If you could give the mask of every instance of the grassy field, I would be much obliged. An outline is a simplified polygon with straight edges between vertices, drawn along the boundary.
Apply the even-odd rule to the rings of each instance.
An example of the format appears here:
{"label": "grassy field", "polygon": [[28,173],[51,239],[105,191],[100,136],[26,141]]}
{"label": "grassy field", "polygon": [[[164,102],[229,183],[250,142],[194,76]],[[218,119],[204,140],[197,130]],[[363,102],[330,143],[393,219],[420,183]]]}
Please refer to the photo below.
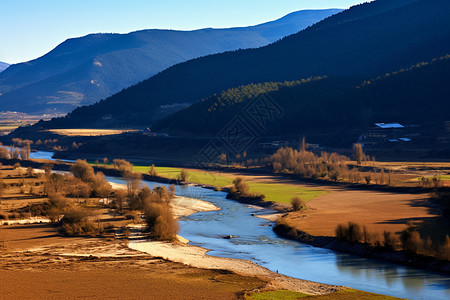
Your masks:
{"label": "grassy field", "polygon": [[19,127],[18,125],[0,125],[0,130],[13,130]]}
{"label": "grassy field", "polygon": [[5,135],[13,131],[19,127],[19,126],[2,125],[0,125],[0,135]]}
{"label": "grassy field", "polygon": [[[307,201],[311,200],[325,193],[325,191],[312,189],[304,188],[290,184],[272,183],[265,181],[260,183],[256,177],[253,181],[248,181],[251,193],[260,194],[264,194],[267,201],[271,201],[279,203],[290,203],[292,198],[296,196],[300,197],[302,200]],[[231,186],[234,179],[234,176],[226,174],[220,174],[207,172],[200,170],[196,170],[188,169],[188,181],[197,184],[204,184],[223,188],[224,187]],[[174,179],[176,179],[181,172],[181,168],[163,167],[155,167],[158,176]],[[148,173],[150,167],[146,166],[134,166],[133,171],[137,172]]]}
{"label": "grassy field", "polygon": [[256,293],[246,296],[246,299],[251,300],[276,300],[280,299],[287,300],[303,299],[332,300],[388,300],[400,299],[398,298],[370,293],[352,289],[340,291],[328,295],[316,296],[311,296],[306,294],[290,291],[284,290]]}
{"label": "grassy field", "polygon": [[[225,187],[231,185],[234,177],[209,173],[204,171],[198,170],[188,170],[188,181],[193,183],[209,185],[219,187]],[[163,167],[155,167],[156,171],[159,176],[172,179],[176,179],[179,175],[181,171],[181,168]],[[134,172],[148,173],[150,166],[135,166],[133,169]]]}
{"label": "grassy field", "polygon": [[[436,175],[436,178],[442,181],[450,181],[450,175]],[[410,179],[409,181],[413,182],[417,182],[421,180],[422,177],[418,177],[416,178]],[[434,176],[425,176],[426,179],[432,180]]]}
{"label": "grassy field", "polygon": [[103,129],[54,129],[52,130],[48,130],[51,132],[59,135],[68,136],[95,136],[114,135],[121,134],[127,132],[136,132],[136,130],[125,130]]}
{"label": "grassy field", "polygon": [[297,196],[301,199],[306,202],[315,198],[327,192],[324,191],[306,188],[299,187],[294,185],[263,182],[249,182],[250,189],[250,193],[263,194],[266,196],[266,200],[281,203],[290,203],[292,198]]}

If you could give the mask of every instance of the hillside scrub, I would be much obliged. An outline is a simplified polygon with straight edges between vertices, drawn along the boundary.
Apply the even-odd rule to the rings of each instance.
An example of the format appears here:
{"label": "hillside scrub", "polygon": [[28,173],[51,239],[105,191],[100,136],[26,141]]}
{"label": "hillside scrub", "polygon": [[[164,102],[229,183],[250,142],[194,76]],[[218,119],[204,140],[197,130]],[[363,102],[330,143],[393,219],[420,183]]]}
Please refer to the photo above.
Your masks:
{"label": "hillside scrub", "polygon": [[[162,115],[158,109],[162,105],[178,103],[194,103],[214,94],[244,84],[286,80],[325,75],[346,82],[348,92],[342,90],[342,83],[336,84],[337,91],[326,86],[315,86],[307,93],[293,93],[286,95],[284,103],[271,95],[283,107],[287,117],[268,133],[272,136],[279,134],[275,129],[283,129],[282,133],[287,135],[317,128],[322,125],[322,129],[351,126],[358,126],[374,120],[392,119],[397,120],[402,116],[412,124],[426,116],[426,120],[441,120],[448,108],[447,94],[443,84],[448,82],[445,72],[440,76],[429,76],[426,83],[415,78],[404,85],[395,80],[397,76],[389,76],[391,88],[385,88],[381,80],[359,89],[355,87],[365,80],[403,68],[424,60],[445,55],[449,44],[448,14],[442,13],[450,8],[448,0],[405,2],[405,9],[399,9],[397,1],[373,1],[356,6],[317,23],[306,29],[265,47],[224,53],[202,57],[167,69],[159,74],[93,105],[79,107],[63,119],[55,119],[48,125],[42,123],[37,126],[52,126],[56,128],[78,124],[88,125],[97,122],[102,115],[111,114],[113,118],[106,124],[151,124]],[[198,116],[192,124],[202,121],[203,114]],[[360,77],[357,83],[351,82],[350,77]],[[424,106],[423,99],[435,99]],[[202,122],[203,128],[209,128],[209,122]],[[414,19],[414,26],[405,26],[410,21]],[[383,51],[373,51],[382,45]],[[396,105],[387,111],[386,105]],[[178,127],[183,130],[184,122]],[[375,85],[377,89],[368,89]],[[419,107],[421,114],[416,114]],[[362,53],[373,53],[370,56]],[[227,116],[226,121],[233,119]],[[406,37],[414,36],[413,40]]]}

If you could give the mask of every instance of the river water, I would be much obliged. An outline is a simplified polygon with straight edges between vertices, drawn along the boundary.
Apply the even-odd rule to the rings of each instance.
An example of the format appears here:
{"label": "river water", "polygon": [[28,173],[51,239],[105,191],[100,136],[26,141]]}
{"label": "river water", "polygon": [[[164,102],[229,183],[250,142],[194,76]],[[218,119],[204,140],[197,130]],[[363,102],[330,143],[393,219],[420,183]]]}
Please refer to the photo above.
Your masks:
{"label": "river water", "polygon": [[[188,217],[183,218],[180,222],[180,235],[190,240],[191,244],[210,249],[209,255],[250,260],[269,269],[292,277],[329,284],[342,285],[361,290],[404,298],[413,299],[450,299],[450,276],[444,274],[363,258],[348,254],[338,253],[331,250],[319,248],[280,238],[273,231],[271,222],[252,216],[271,212],[234,201],[226,199],[226,193],[193,186],[177,186],[176,195],[207,200],[222,209],[218,211],[197,213]],[[110,182],[125,184],[122,178],[106,177]],[[147,181],[143,183],[150,187],[168,185]],[[222,236],[237,236],[231,239],[223,239]],[[34,153],[35,159],[40,153]],[[43,153],[47,158],[49,153]]]}

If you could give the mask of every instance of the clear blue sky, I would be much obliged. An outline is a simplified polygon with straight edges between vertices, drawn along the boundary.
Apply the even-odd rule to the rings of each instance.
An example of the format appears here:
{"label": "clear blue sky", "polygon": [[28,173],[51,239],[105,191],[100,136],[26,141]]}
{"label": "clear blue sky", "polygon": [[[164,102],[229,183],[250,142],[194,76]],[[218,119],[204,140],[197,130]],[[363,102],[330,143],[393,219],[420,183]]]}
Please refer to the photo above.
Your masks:
{"label": "clear blue sky", "polygon": [[105,32],[126,33],[134,30],[157,28],[187,30],[209,27],[220,28],[254,25],[276,19],[294,11],[305,9],[340,8],[346,8],[365,1],[339,0],[187,0],[34,0],[1,0],[0,5],[0,60],[9,63],[16,63],[30,60],[43,55],[68,38],[81,36],[91,33]]}

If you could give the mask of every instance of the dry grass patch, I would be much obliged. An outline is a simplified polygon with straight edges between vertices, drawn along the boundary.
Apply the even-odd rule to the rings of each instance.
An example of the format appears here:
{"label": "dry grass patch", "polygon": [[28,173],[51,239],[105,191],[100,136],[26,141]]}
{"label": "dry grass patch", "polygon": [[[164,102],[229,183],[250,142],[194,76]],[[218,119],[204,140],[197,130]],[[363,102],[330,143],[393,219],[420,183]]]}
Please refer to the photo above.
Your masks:
{"label": "dry grass patch", "polygon": [[137,130],[126,130],[106,129],[53,129],[48,131],[59,135],[68,136],[101,136],[112,135],[116,135],[129,132],[137,132]]}

